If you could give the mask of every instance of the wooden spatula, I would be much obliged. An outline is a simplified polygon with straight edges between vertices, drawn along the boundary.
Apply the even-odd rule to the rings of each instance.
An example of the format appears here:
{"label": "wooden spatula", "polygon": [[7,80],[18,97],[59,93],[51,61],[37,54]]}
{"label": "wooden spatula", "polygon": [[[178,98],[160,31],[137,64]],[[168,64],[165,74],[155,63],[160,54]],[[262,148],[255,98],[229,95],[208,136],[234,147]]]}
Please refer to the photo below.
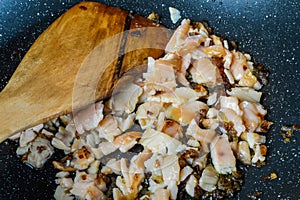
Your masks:
{"label": "wooden spatula", "polygon": [[58,18],[35,42],[24,57],[7,85],[0,94],[0,143],[14,133],[44,122],[63,114],[69,113],[76,109],[107,97],[118,79],[123,73],[132,68],[143,64],[148,56],[156,58],[164,54],[164,48],[171,35],[170,31],[138,15],[132,15],[127,11],[93,2],[84,2],[75,6]]}

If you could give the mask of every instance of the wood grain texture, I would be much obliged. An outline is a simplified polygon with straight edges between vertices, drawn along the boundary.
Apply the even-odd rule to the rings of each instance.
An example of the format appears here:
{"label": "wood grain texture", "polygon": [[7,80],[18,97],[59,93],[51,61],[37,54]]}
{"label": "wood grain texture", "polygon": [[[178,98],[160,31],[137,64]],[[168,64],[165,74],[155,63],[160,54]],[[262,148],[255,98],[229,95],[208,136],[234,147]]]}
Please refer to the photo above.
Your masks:
{"label": "wood grain texture", "polygon": [[[141,65],[148,56],[156,58],[164,53],[163,49],[171,35],[167,29],[160,35],[144,27],[157,27],[151,21],[137,15],[131,16],[128,11],[94,2],[82,2],[69,10],[56,20],[35,42],[24,57],[8,84],[0,94],[0,143],[12,134],[59,116],[73,111],[108,96],[120,75],[132,67]],[[139,38],[126,31],[127,27],[132,29],[138,26],[142,30]],[[150,49],[144,48],[152,44],[160,47]],[[155,34],[156,41],[152,42]]]}

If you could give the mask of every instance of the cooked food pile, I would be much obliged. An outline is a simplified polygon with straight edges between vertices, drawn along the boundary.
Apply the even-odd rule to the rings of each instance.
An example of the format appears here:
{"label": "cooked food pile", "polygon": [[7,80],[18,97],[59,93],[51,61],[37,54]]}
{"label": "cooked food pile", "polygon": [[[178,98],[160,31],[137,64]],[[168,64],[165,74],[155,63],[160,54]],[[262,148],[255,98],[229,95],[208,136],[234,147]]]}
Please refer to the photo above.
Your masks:
{"label": "cooked food pile", "polygon": [[110,99],[99,102],[75,113],[64,116],[24,131],[13,137],[20,140],[17,154],[22,156],[23,161],[39,169],[49,159],[56,149],[64,151],[65,157],[58,161],[53,162],[54,167],[59,171],[56,176],[57,189],[54,195],[55,199],[99,199],[107,197],[115,199],[183,199],[188,196],[198,198],[220,198],[232,195],[241,188],[242,176],[239,169],[239,165],[258,165],[264,162],[267,149],[265,145],[266,138],[263,134],[267,132],[271,124],[263,118],[268,113],[260,103],[262,80],[249,54],[243,54],[230,46],[230,42],[210,33],[203,23],[193,23],[185,19],[174,33],[166,47],[164,57],[155,60],[149,56],[147,67],[137,67],[123,76],[116,87]]}

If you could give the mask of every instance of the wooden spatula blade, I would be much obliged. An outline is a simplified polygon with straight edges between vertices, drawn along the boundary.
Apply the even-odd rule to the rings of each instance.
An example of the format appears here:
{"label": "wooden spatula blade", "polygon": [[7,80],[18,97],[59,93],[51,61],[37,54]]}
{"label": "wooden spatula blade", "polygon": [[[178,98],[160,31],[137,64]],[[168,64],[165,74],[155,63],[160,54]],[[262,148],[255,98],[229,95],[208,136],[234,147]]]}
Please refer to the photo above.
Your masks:
{"label": "wooden spatula blade", "polygon": [[[131,17],[128,11],[98,3],[92,2],[82,2],[69,10],[56,20],[35,42],[24,57],[8,84],[0,94],[0,141],[4,140],[12,134],[56,117],[63,114],[70,113],[75,108],[77,109],[88,104],[105,97],[109,94],[114,84],[122,73],[135,66],[141,65],[148,56],[156,58],[160,56],[164,51],[162,47],[166,44],[171,35],[168,30],[163,31],[160,35],[156,34],[155,43],[160,44],[159,48],[145,49],[135,49],[127,55],[121,55],[124,50],[131,40],[127,38],[129,35],[124,33],[126,29],[150,27],[157,27],[150,20],[137,16]],[[115,54],[111,57],[116,57],[112,62],[107,65],[103,66],[99,60],[94,62],[93,66],[98,76],[97,78],[98,82],[96,87],[82,83],[81,87],[92,88],[94,91],[93,99],[86,98],[76,99],[78,95],[74,95],[74,91],[82,77],[91,78],[90,76],[84,75],[83,69],[87,63],[94,51],[113,36],[115,37],[113,42],[109,47],[109,52]],[[153,38],[147,37],[149,31],[145,29],[141,36],[133,41],[138,45],[153,43]]]}

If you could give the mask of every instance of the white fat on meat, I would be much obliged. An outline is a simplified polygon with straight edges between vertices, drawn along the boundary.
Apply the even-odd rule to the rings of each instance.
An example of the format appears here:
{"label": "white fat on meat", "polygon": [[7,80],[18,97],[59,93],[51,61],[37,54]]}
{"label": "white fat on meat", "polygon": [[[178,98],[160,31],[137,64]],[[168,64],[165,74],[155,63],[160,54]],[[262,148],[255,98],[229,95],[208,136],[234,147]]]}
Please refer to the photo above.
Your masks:
{"label": "white fat on meat", "polygon": [[71,174],[69,172],[61,171],[59,172],[54,176],[58,178],[63,178],[68,176]]}
{"label": "white fat on meat", "polygon": [[235,81],[232,74],[231,74],[230,70],[226,69],[224,69],[224,72],[230,84],[234,84],[235,82]]}
{"label": "white fat on meat", "polygon": [[[120,190],[121,189],[115,188],[113,188],[113,199],[116,200],[124,200],[125,198],[125,197]],[[119,175],[117,178],[117,181],[121,179],[118,177],[120,177]]]}
{"label": "white fat on meat", "polygon": [[157,130],[162,132],[164,131],[162,131],[164,127],[166,122],[165,123],[166,119],[165,121],[166,113],[164,112],[160,112],[157,118],[157,121],[155,125],[156,129]]}
{"label": "white fat on meat", "polygon": [[74,184],[73,179],[72,178],[68,178],[64,177],[62,178],[61,178],[59,182],[60,186],[64,187],[65,188],[72,188]]}
{"label": "white fat on meat", "polygon": [[[149,185],[148,190],[152,193],[154,194],[157,189],[162,189],[167,187],[167,185],[163,182],[162,178],[160,182],[157,182],[157,180],[155,180],[151,177],[149,180]],[[157,177],[160,178],[162,177]]]}
{"label": "white fat on meat", "polygon": [[55,182],[64,188],[68,188],[69,189],[73,187],[74,183],[72,178],[62,177],[63,178],[59,178],[55,180]]}
{"label": "white fat on meat", "polygon": [[197,148],[201,146],[200,142],[197,140],[193,139],[189,139],[187,142],[187,145],[193,147],[197,147]]}
{"label": "white fat on meat", "polygon": [[207,112],[206,117],[210,119],[217,118],[218,112],[219,111],[215,108],[209,108]]}
{"label": "white fat on meat", "polygon": [[164,155],[168,154],[167,155],[177,154],[176,153],[181,150],[180,147],[182,144],[181,142],[174,138],[170,137],[170,136],[159,131],[157,131],[153,129],[147,129],[142,136],[142,138],[140,140],[140,144],[141,144],[145,147],[143,148],[149,149],[154,153],[159,153]]}
{"label": "white fat on meat", "polygon": [[197,166],[199,169],[200,170],[204,169],[206,167],[207,163],[207,156],[208,154],[206,153],[202,155],[201,155],[194,160],[192,164],[193,167]]}
{"label": "white fat on meat", "polygon": [[[189,87],[180,87],[175,89],[175,94],[176,96],[179,100],[179,105],[185,103],[189,101],[194,101],[201,97],[205,96],[207,94],[206,90],[205,92],[198,92],[194,90]],[[177,104],[173,105],[176,106],[176,105]]]}
{"label": "white fat on meat", "polygon": [[[181,72],[183,75],[184,77],[186,74],[186,70],[190,67],[191,61],[192,56],[191,55],[190,53],[187,54],[182,56],[181,71]],[[178,77],[177,78],[178,80]],[[189,86],[189,83],[188,84]]]}
{"label": "white fat on meat", "polygon": [[70,146],[73,141],[75,137],[75,133],[76,133],[75,127],[73,123],[69,123],[66,127],[67,128],[63,128],[61,125],[59,128],[58,133],[55,134],[55,137],[61,140],[68,146]]}
{"label": "white fat on meat", "polygon": [[99,170],[100,164],[100,160],[94,160],[96,161],[92,162],[87,170],[88,173],[91,174],[97,174]]}
{"label": "white fat on meat", "polygon": [[224,134],[223,135],[219,135],[215,137],[214,141],[212,142],[210,146],[210,150],[212,161],[213,164],[217,172],[221,174],[227,174],[231,173],[236,170],[236,160],[231,148],[230,144],[228,140],[228,136]]}
{"label": "white fat on meat", "polygon": [[225,49],[226,54],[223,59],[224,63],[224,68],[228,70],[229,70],[231,65],[233,56],[231,52],[227,49]]}
{"label": "white fat on meat", "polygon": [[99,136],[98,132],[94,130],[89,132],[88,132],[85,138],[85,145],[91,147],[91,148],[95,147],[93,148],[97,147],[97,146],[102,140]]}
{"label": "white fat on meat", "polygon": [[214,92],[208,96],[207,101],[207,105],[211,106],[217,103],[218,97],[218,93],[216,92]]}
{"label": "white fat on meat", "polygon": [[56,138],[53,138],[51,141],[51,143],[55,148],[66,151],[70,151],[71,149],[71,147],[66,145],[63,141]]}
{"label": "white fat on meat", "polygon": [[177,199],[178,189],[177,183],[176,181],[172,181],[167,185],[167,189],[170,193],[170,199],[173,200]]}
{"label": "white fat on meat", "polygon": [[38,132],[39,132],[43,129],[44,125],[45,124],[39,124],[33,127],[32,128],[33,131]]}

